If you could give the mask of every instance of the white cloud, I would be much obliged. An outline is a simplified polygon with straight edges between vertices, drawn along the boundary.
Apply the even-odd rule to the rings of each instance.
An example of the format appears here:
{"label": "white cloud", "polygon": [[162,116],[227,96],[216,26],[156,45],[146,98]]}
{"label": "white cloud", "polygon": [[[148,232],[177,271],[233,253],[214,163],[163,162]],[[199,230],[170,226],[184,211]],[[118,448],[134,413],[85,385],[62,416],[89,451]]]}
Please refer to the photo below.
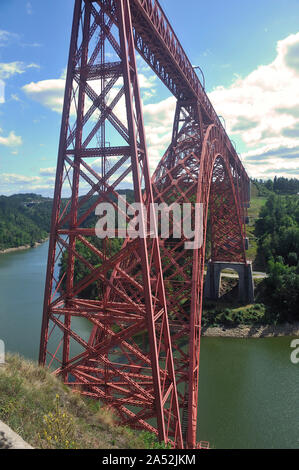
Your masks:
{"label": "white cloud", "polygon": [[8,45],[10,41],[16,40],[19,39],[19,35],[15,33],[12,33],[8,31],[4,30],[0,30],[0,47],[4,47]]}
{"label": "white cloud", "polygon": [[[5,84],[4,80],[8,79],[15,75],[20,75],[26,72],[26,70],[34,68],[34,69],[38,69],[41,67],[37,64],[33,63],[28,64],[28,65],[21,61],[13,61],[15,62],[4,63],[0,63],[0,104],[3,104],[5,101]],[[1,30],[0,32],[0,42],[1,40]],[[17,95],[11,95],[14,100],[13,96]]]}
{"label": "white cloud", "polygon": [[61,113],[63,105],[63,100],[65,84],[65,80],[61,79],[50,79],[37,82],[32,82],[26,85],[22,88],[25,93],[33,100],[38,102],[44,106],[49,108],[53,111]]}
{"label": "white cloud", "polygon": [[[281,167],[274,168],[273,163],[281,165],[281,158],[270,154],[266,154],[269,148],[274,150],[296,148],[298,141],[299,131],[299,33],[288,36],[277,43],[277,56],[273,62],[259,67],[244,78],[237,76],[231,86],[227,87],[218,86],[209,95],[217,112],[225,118],[228,132],[232,137],[236,136],[243,141],[248,150],[252,149],[253,155],[260,156],[258,166],[260,174],[269,170],[267,165],[272,163],[272,169],[279,171]],[[139,63],[139,81],[144,103],[144,116],[146,135],[148,145],[151,170],[155,168],[164,151],[170,143],[175,106],[175,99],[171,97],[156,103],[147,103],[156,94],[157,79],[146,65]],[[61,113],[63,102],[65,75],[57,79],[32,82],[24,86],[23,90],[29,97],[56,112]],[[125,107],[123,99],[114,110],[118,117],[125,122]],[[246,167],[254,170],[249,152],[244,155]],[[117,91],[116,88],[110,92],[109,102],[113,99]],[[97,84],[93,83],[94,88],[97,93]]]}
{"label": "white cloud", "polygon": [[[8,63],[0,63],[0,104],[3,104],[5,101],[5,84],[4,80],[8,79],[15,75],[20,75],[26,72],[26,70],[34,68],[35,69],[40,69],[40,65],[33,63],[28,64],[28,65],[21,61],[15,61]],[[16,100],[17,95],[13,94],[11,98]]]}
{"label": "white cloud", "polygon": [[246,152],[243,156],[245,159],[246,168],[252,176],[259,178],[267,179],[276,175],[288,177],[299,177],[299,142],[286,145],[269,145],[263,146],[257,150],[253,150]]}
{"label": "white cloud", "polygon": [[23,62],[14,61],[16,62],[4,63],[0,63],[0,78],[5,79],[7,79],[14,75],[19,74],[23,74],[25,71],[25,67]]}
{"label": "white cloud", "polygon": [[4,30],[0,30],[0,42],[3,43],[1,42],[6,42],[10,36],[12,34],[10,33],[9,32]]}
{"label": "white cloud", "polygon": [[[261,152],[261,148],[267,149],[292,148],[299,144],[299,33],[291,35],[277,43],[277,55],[274,61],[267,65],[261,65],[247,76],[245,78],[237,77],[230,87],[217,86],[209,95],[217,113],[225,117],[228,133],[232,136],[236,135],[241,138],[248,148],[253,148],[253,154],[262,158],[266,155]],[[267,158],[272,167],[274,173],[280,169],[280,161],[268,154]],[[260,173],[268,170],[267,166],[260,164]],[[255,175],[255,169],[248,164],[247,167],[253,170],[252,175]],[[298,152],[296,165],[299,166],[299,154]]]}
{"label": "white cloud", "polygon": [[10,173],[2,173],[1,176],[1,194],[10,195],[10,194],[34,192],[46,196],[53,196],[53,191],[54,185],[52,180],[48,180],[37,176],[29,176],[20,174]]}
{"label": "white cloud", "polygon": [[19,74],[23,74],[26,70],[27,69],[34,68],[38,69],[41,67],[37,64],[33,63],[27,65],[23,62],[19,61],[14,61],[16,62],[4,63],[0,63],[0,78],[3,79],[7,79],[14,75]]}
{"label": "white cloud", "polygon": [[[144,114],[145,128],[151,171],[153,171],[170,142],[176,101],[173,96],[159,102],[148,104],[144,104],[143,108]],[[52,79],[36,82],[32,82],[24,86],[23,89],[27,96],[55,112],[61,113],[63,105],[65,82],[64,78]],[[156,92],[156,77],[152,75],[145,75],[141,73],[139,77],[140,88],[143,94],[143,98],[152,98]],[[122,122],[126,123],[125,104],[124,96],[114,109],[115,114],[120,118]],[[122,83],[117,83],[117,86],[109,93],[108,104],[112,101]],[[100,88],[97,90],[97,83],[93,81],[92,86],[96,93],[100,93]],[[96,111],[91,119],[96,119],[99,113]],[[87,100],[85,105],[90,106],[90,100]],[[74,114],[74,108],[70,114]]]}
{"label": "white cloud", "polygon": [[[21,137],[16,135],[14,131],[11,131],[7,137],[4,137],[0,135],[0,145],[1,145],[9,147],[17,147],[22,145],[22,139]],[[2,133],[2,131],[0,128],[0,133]]]}
{"label": "white cloud", "polygon": [[146,137],[148,148],[148,153],[151,172],[153,172],[157,166],[158,163],[171,141],[172,129],[176,103],[175,97],[171,97],[156,103],[146,104],[143,108],[144,112],[145,130]]}
{"label": "white cloud", "polygon": [[40,65],[33,63],[31,63],[26,66],[27,69],[31,68],[40,69]]}
{"label": "white cloud", "polygon": [[16,185],[23,184],[21,185],[26,185],[30,184],[39,183],[41,182],[41,178],[37,176],[26,176],[18,174],[10,173],[4,173],[1,175],[1,179],[3,184]]}
{"label": "white cloud", "polygon": [[26,11],[28,15],[31,15],[33,12],[32,5],[30,1],[29,0],[26,4]]}
{"label": "white cloud", "polygon": [[56,172],[56,167],[51,167],[47,168],[41,168],[39,172],[40,175],[43,176],[54,176]]}
{"label": "white cloud", "polygon": [[[32,82],[23,86],[23,91],[32,99],[55,112],[62,113],[66,73],[66,69],[64,69],[60,77],[61,78],[44,80],[37,82]],[[141,90],[146,90],[148,96],[153,96],[155,93],[155,86],[156,78],[154,75],[146,76],[143,74],[139,74],[139,82]],[[97,94],[99,94],[101,89],[101,85],[99,81],[92,82],[92,87]],[[120,83],[117,83],[117,86],[113,89],[109,95],[110,101],[113,99],[117,92],[118,87],[121,87]],[[89,100],[87,100],[87,106],[91,104]],[[34,64],[30,64],[30,68],[36,65]]]}
{"label": "white cloud", "polygon": [[38,48],[42,47],[42,44],[40,43],[35,42],[33,43],[27,43],[24,42],[20,43],[20,46],[23,47],[27,47]]}
{"label": "white cloud", "polygon": [[157,77],[153,75],[148,75],[147,77],[144,73],[139,73],[138,75],[138,79],[140,88],[146,96],[153,96],[156,92]]}
{"label": "white cloud", "polygon": [[0,80],[0,104],[4,103],[5,101],[5,83],[1,78]]}

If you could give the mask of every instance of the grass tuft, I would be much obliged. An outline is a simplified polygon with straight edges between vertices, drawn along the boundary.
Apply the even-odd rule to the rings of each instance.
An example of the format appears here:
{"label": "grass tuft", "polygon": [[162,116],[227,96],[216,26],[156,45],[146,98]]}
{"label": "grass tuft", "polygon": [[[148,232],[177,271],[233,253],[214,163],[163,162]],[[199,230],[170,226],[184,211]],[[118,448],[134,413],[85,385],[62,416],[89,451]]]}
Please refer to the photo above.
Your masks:
{"label": "grass tuft", "polygon": [[54,376],[47,370],[30,361],[24,359],[18,355],[6,354],[6,365],[0,368],[0,419],[9,426],[34,448],[62,449],[85,449],[111,449],[116,448],[125,449],[152,448],[159,444],[155,436],[140,432],[118,425],[116,416],[97,401],[89,399],[85,399],[64,385],[60,379]]}

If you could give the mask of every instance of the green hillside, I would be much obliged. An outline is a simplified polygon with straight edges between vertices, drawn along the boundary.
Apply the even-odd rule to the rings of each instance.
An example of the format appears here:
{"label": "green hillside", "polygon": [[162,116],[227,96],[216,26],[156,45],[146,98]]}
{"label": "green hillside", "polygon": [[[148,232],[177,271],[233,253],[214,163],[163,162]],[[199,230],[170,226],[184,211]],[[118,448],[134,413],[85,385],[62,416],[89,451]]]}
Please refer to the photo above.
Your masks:
{"label": "green hillside", "polygon": [[163,444],[158,443],[155,435],[145,431],[139,432],[118,425],[117,417],[103,407],[95,400],[83,399],[79,394],[74,392],[46,369],[17,355],[8,354],[6,358],[6,365],[0,367],[0,420],[4,422],[34,448],[53,449],[134,449],[164,448]]}
{"label": "green hillside", "polygon": [[37,242],[41,241],[47,237],[49,232],[52,203],[51,198],[44,198],[35,194],[18,194],[7,197],[5,196],[0,196],[0,251],[25,245],[33,246]]}
{"label": "green hillside", "polygon": [[[50,228],[51,215],[53,200],[50,198],[45,198],[39,195],[28,193],[30,194],[18,194],[10,196],[0,196],[0,251],[21,246],[34,246],[35,243],[47,238]],[[97,220],[94,209],[82,224],[82,227],[94,227]],[[78,215],[79,219],[86,210],[97,201],[98,196],[93,196],[88,203],[79,208]],[[120,194],[127,197],[128,202],[134,201],[133,190],[128,189],[119,191]],[[62,209],[68,201],[67,199],[62,199]],[[110,196],[112,200],[116,201],[114,196]]]}

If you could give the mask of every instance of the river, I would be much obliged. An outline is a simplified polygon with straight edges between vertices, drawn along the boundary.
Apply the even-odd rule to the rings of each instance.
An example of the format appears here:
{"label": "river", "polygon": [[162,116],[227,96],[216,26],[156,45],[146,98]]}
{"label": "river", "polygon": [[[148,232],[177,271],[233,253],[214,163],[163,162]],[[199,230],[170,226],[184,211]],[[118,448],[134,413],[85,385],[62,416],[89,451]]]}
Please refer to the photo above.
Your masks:
{"label": "river", "polygon": [[[299,448],[299,365],[292,364],[290,360],[290,337],[249,339],[212,338],[202,337],[199,406],[199,438],[210,442],[211,447],[232,449],[237,448]],[[17,352],[28,358],[37,360],[38,355],[48,242],[35,248],[0,255],[0,339],[5,341],[6,351]],[[82,321],[82,329],[86,329],[86,323]]]}

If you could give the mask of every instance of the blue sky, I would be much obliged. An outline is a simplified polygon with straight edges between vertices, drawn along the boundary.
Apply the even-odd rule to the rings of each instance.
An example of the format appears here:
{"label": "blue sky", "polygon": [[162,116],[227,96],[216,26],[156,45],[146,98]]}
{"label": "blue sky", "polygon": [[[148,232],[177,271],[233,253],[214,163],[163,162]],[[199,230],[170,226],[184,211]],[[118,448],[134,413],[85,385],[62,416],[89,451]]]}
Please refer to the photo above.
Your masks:
{"label": "blue sky", "polygon": [[[218,114],[224,117],[228,133],[234,141],[250,176],[264,178],[280,175],[299,177],[299,0],[252,0],[248,1],[232,0],[216,0],[212,3],[199,0],[161,0],[161,5],[165,10],[192,64],[199,65],[204,70],[207,92]],[[0,0],[0,194],[11,194],[19,192],[35,192],[46,195],[52,195],[58,144],[65,69],[67,61],[74,0]],[[147,138],[151,169],[155,167],[169,143],[175,102],[166,89],[145,65],[138,59]]]}

